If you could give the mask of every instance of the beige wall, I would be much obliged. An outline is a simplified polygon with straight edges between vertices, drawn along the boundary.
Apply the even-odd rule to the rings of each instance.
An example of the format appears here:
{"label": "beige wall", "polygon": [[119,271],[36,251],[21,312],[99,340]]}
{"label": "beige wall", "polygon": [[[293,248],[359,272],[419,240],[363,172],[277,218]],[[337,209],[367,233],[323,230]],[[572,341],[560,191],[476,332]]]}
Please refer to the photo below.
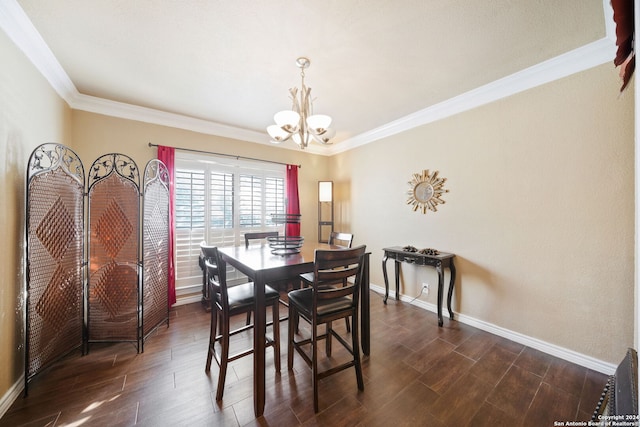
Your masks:
{"label": "beige wall", "polygon": [[32,151],[39,145],[46,142],[58,142],[70,144],[70,110],[41,75],[6,36],[4,32],[0,32],[0,99],[0,192],[2,199],[0,206],[0,241],[2,245],[2,255],[0,259],[0,398],[20,379],[24,369],[24,328],[23,324],[24,254],[25,194],[27,162]]}
{"label": "beige wall", "polygon": [[[629,346],[633,346],[634,302],[634,146],[633,87],[619,100],[617,72],[608,64],[456,116],[372,143],[332,158],[334,176],[343,198],[339,210],[347,228],[355,234],[356,243],[366,243],[372,254],[371,281],[383,287],[381,265],[382,247],[411,244],[419,248],[430,247],[457,254],[458,277],[453,310],[473,318],[617,365]],[[406,203],[410,175],[423,169],[437,170],[447,179],[446,205],[425,215],[412,211]],[[404,267],[402,294],[418,296],[420,283],[438,284],[434,269]],[[425,300],[435,304],[437,286]]]}

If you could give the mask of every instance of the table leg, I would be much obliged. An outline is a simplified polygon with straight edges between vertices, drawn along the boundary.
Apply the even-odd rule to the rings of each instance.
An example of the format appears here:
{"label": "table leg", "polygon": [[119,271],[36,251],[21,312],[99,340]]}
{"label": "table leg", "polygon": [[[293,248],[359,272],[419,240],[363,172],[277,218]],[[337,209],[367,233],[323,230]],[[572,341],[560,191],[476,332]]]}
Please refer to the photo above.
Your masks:
{"label": "table leg", "polygon": [[363,354],[368,355],[370,354],[370,283],[369,260],[369,255],[367,252],[364,256],[364,261],[361,288],[361,345]]}
{"label": "table leg", "polygon": [[388,259],[388,256],[386,252],[385,253],[382,260],[382,264],[383,274],[385,285],[385,296],[383,300],[384,304],[387,304],[387,300],[389,295],[389,289],[388,276],[387,272],[386,263]]}
{"label": "table leg", "polygon": [[400,279],[399,274],[400,276],[400,261],[396,260],[394,260],[395,268],[395,299],[399,301],[399,295]]}
{"label": "table leg", "polygon": [[437,305],[438,313],[438,324],[440,327],[443,326],[442,307],[444,279],[444,275],[442,266],[442,262],[438,262],[436,268],[438,275],[438,307]]}
{"label": "table leg", "polygon": [[265,292],[265,283],[262,274],[257,274],[254,280],[254,294],[255,298],[254,321],[254,356],[253,354],[254,368],[253,376],[254,378],[254,413],[257,418],[263,415],[265,403],[265,355],[266,333],[266,315]]}
{"label": "table leg", "polygon": [[451,307],[451,301],[454,288],[455,284],[456,274],[456,270],[453,259],[450,262],[450,281],[448,293],[448,302],[447,300],[448,310],[450,315],[450,319],[454,320],[454,314]]}

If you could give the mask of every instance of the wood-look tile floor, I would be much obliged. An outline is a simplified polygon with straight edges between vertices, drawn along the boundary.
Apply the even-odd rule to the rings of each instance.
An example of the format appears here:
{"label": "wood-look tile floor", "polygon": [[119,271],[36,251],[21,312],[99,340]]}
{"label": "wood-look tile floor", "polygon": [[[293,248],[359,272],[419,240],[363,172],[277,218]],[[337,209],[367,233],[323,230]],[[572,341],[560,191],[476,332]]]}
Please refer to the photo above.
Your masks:
{"label": "wood-look tile floor", "polygon": [[[292,373],[286,370],[286,322],[281,323],[283,372],[276,376],[271,349],[267,349],[266,402],[264,417],[256,419],[253,414],[252,356],[231,363],[228,373],[223,402],[216,402],[217,365],[213,364],[211,374],[205,374],[210,315],[197,303],[171,309],[169,328],[163,326],[147,340],[140,355],[132,344],[92,344],[88,356],[73,353],[33,379],[30,384],[28,398],[19,397],[0,421],[0,426],[253,426],[412,426],[553,426],[555,421],[589,420],[608,376],[446,318],[444,327],[438,328],[436,315],[392,298],[385,307],[379,295],[372,293],[371,302],[372,347],[370,356],[362,358],[366,389],[358,391],[353,368],[324,379],[320,385],[320,413],[313,413],[310,371],[297,354]],[[334,358],[340,358],[339,345],[334,343]],[[251,342],[248,335],[243,343]]]}

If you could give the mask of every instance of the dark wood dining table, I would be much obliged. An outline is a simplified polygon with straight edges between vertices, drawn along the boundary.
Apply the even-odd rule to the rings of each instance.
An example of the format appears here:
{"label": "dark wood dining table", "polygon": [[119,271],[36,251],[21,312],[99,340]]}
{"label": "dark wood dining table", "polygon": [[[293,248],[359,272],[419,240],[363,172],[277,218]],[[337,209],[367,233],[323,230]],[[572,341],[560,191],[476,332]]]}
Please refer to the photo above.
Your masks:
{"label": "dark wood dining table", "polygon": [[[265,365],[266,323],[265,284],[272,282],[296,278],[300,274],[313,271],[315,249],[340,249],[339,247],[310,242],[303,245],[299,253],[284,255],[272,254],[269,245],[255,246],[218,247],[223,264],[218,268],[226,268],[226,264],[233,266],[239,271],[249,277],[254,283],[255,300],[254,329],[254,410],[256,418],[262,416],[264,412],[265,400]],[[361,345],[363,354],[370,355],[370,307],[369,284],[369,253],[366,253],[362,280],[360,317],[361,321]]]}

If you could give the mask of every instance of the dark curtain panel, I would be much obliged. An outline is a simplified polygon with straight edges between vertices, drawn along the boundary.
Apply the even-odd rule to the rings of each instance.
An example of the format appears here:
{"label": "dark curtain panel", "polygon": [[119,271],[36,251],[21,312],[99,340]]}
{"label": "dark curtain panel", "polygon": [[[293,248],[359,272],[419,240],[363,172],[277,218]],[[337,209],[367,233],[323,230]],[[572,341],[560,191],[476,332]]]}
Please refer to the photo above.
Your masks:
{"label": "dark curtain panel", "polygon": [[164,163],[167,167],[169,175],[169,219],[168,266],[168,302],[169,306],[173,305],[176,301],[175,278],[175,267],[174,262],[175,256],[174,252],[175,244],[175,160],[175,147],[157,146],[157,158]]}
{"label": "dark curtain panel", "polygon": [[[287,200],[286,209],[286,214],[300,214],[300,209],[298,191],[298,166],[294,165],[287,165],[286,182],[286,196]],[[292,223],[290,224],[286,224],[286,230],[285,232],[287,236],[300,236],[300,223]]]}
{"label": "dark curtain panel", "polygon": [[634,71],[635,67],[634,36],[634,0],[611,0],[611,5],[614,12],[614,19],[616,26],[616,45],[618,46],[614,63],[616,67],[621,66],[620,72],[620,76],[623,82],[622,86],[620,90],[622,92],[626,87]]}

